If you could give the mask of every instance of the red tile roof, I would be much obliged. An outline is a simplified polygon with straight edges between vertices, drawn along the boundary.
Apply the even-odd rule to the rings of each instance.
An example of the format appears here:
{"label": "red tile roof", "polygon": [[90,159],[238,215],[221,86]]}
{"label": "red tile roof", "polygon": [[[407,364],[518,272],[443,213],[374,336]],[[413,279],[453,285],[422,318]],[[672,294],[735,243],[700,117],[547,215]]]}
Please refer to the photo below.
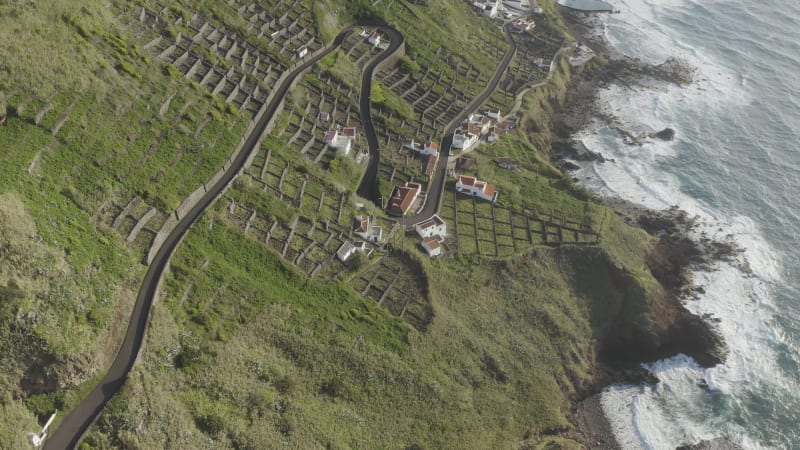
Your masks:
{"label": "red tile roof", "polygon": [[475,177],[461,175],[460,177],[459,175],[459,180],[462,184],[466,185],[473,186],[477,180],[476,179]]}
{"label": "red tile roof", "polygon": [[432,141],[429,141],[425,143],[425,147],[426,146],[433,149],[437,151],[439,150],[439,145],[436,143]]}
{"label": "red tile roof", "polygon": [[396,186],[389,202],[388,210],[393,213],[400,215],[405,214],[411,206],[416,197],[420,187],[419,183],[406,183],[406,186]]}
{"label": "red tile roof", "polygon": [[426,246],[431,250],[435,250],[435,249],[440,247],[440,245],[438,241],[433,238],[424,238],[422,242],[424,246]]}
{"label": "red tile roof", "polygon": [[433,155],[426,155],[422,162],[422,169],[426,176],[430,176],[434,169],[438,158]]}

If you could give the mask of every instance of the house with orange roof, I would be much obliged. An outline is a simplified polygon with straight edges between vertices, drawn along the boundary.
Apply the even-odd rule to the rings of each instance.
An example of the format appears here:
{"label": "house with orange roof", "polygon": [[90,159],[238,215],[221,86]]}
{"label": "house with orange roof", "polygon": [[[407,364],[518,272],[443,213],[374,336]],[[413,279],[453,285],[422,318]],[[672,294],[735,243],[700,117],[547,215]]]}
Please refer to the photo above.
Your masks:
{"label": "house with orange roof", "polygon": [[421,245],[422,247],[430,257],[440,256],[442,251],[440,243],[434,238],[426,238],[422,240]]}
{"label": "house with orange roof", "polygon": [[435,169],[438,159],[435,155],[427,155],[422,157],[421,166],[422,172],[427,176],[431,176]]}
{"label": "house with orange roof", "polygon": [[401,216],[406,214],[415,202],[421,190],[421,184],[414,182],[407,182],[401,186],[396,186],[390,198],[386,209],[389,214]]}
{"label": "house with orange roof", "polygon": [[374,224],[374,220],[368,216],[364,215],[356,215],[354,219],[352,227],[353,234],[360,237],[365,240],[374,244],[379,244],[382,239],[382,227]]}
{"label": "house with orange roof", "polygon": [[475,196],[488,201],[495,202],[498,195],[498,193],[495,186],[484,181],[479,180],[475,177],[470,176],[460,175],[455,186],[457,192],[467,195]]}

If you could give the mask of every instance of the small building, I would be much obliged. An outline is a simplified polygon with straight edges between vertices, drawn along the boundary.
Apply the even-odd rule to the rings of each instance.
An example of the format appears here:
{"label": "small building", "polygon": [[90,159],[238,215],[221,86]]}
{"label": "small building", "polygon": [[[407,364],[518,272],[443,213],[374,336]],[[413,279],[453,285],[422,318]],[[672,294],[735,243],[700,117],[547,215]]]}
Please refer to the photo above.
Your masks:
{"label": "small building", "polygon": [[362,215],[358,215],[354,217],[353,226],[353,233],[371,243],[378,244],[382,241],[382,227],[372,224],[373,221],[370,217]]}
{"label": "small building", "polygon": [[520,18],[513,21],[509,26],[509,30],[513,33],[522,33],[527,32],[531,30],[536,26],[533,20],[528,20]]}
{"label": "small building", "polygon": [[433,173],[435,169],[436,165],[438,161],[438,157],[434,155],[426,155],[422,157],[421,165],[421,169],[425,176],[429,176],[430,177]]}
{"label": "small building", "polygon": [[406,214],[416,200],[421,190],[421,186],[419,183],[411,182],[406,182],[404,185],[395,187],[387,206],[387,212],[391,214],[401,216]]}
{"label": "small building", "polygon": [[459,150],[468,150],[478,142],[478,136],[475,134],[463,131],[464,130],[457,130],[453,136],[452,147]]}
{"label": "small building", "polygon": [[501,116],[501,111],[498,109],[494,109],[492,110],[487,110],[483,115],[487,117],[494,120],[499,120]]}
{"label": "small building", "polygon": [[307,46],[301,46],[295,50],[296,56],[299,58],[303,58],[308,54],[308,50]]}
{"label": "small building", "polygon": [[353,243],[349,241],[345,241],[338,249],[336,255],[339,260],[343,262],[347,261],[351,256],[357,252],[363,252],[367,250],[367,245],[365,242],[361,241]]}
{"label": "small building", "polygon": [[342,130],[342,134],[350,138],[355,139],[357,135],[357,131],[355,127],[344,127]]}
{"label": "small building", "polygon": [[418,235],[423,238],[427,238],[435,236],[439,236],[444,237],[447,232],[446,222],[437,215],[435,215],[430,218],[414,225],[414,228]]}
{"label": "small building", "polygon": [[345,155],[349,154],[352,147],[353,137],[345,135],[344,133],[340,133],[336,130],[332,130],[327,132],[324,138],[324,142],[330,147],[335,149],[339,152]]}
{"label": "small building", "polygon": [[489,132],[486,139],[488,143],[492,143],[498,141],[500,138],[500,133],[498,129],[498,127],[494,126],[489,128]]}
{"label": "small building", "polygon": [[542,69],[546,69],[550,70],[552,64],[552,60],[548,59],[540,58],[535,58],[533,61],[537,68]]}
{"label": "small building", "polygon": [[439,145],[432,141],[428,141],[422,145],[417,144],[413,139],[411,142],[404,145],[404,148],[418,153],[421,155],[432,155],[438,158],[439,150]]}
{"label": "small building", "polygon": [[439,242],[435,239],[431,238],[426,238],[422,240],[421,245],[422,247],[430,257],[433,257],[441,255],[441,246]]}
{"label": "small building", "polygon": [[380,45],[381,43],[382,36],[380,32],[376,30],[376,31],[372,32],[368,37],[368,43],[376,47]]}
{"label": "small building", "polygon": [[477,197],[492,202],[496,201],[498,193],[494,185],[482,181],[470,176],[460,175],[455,185],[456,191],[463,194]]}
{"label": "small building", "polygon": [[476,164],[475,159],[468,157],[462,155],[455,159],[455,169],[459,171],[468,171],[473,170]]}
{"label": "small building", "polygon": [[518,171],[519,169],[518,161],[512,158],[504,157],[499,157],[494,160],[497,165],[502,168],[513,171]]}
{"label": "small building", "polygon": [[582,43],[576,43],[574,47],[566,52],[568,59],[569,64],[574,67],[578,67],[583,65],[594,57],[594,52],[587,46]]}
{"label": "small building", "polygon": [[500,0],[486,0],[484,1],[477,1],[473,2],[473,6],[476,11],[492,19],[496,18],[502,9]]}
{"label": "small building", "polygon": [[326,112],[320,112],[318,116],[319,120],[326,122],[330,121],[331,119],[330,113]]}

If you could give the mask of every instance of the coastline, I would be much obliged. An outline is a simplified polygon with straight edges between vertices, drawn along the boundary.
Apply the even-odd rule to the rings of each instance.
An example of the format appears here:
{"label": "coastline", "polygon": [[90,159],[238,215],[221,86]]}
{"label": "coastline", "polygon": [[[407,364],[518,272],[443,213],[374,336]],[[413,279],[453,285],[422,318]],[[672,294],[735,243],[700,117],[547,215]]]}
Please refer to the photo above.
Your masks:
{"label": "coastline", "polygon": [[[724,341],[707,318],[692,315],[682,302],[697,292],[692,283],[691,272],[697,268],[710,266],[714,261],[729,259],[739,251],[734,245],[692,237],[695,220],[677,207],[658,211],[618,198],[599,198],[628,224],[643,229],[659,240],[648,259],[648,267],[669,294],[658,302],[669,311],[669,318],[657,325],[666,336],[664,348],[642,348],[640,352],[634,351],[617,361],[610,359],[608,350],[601,353],[594,375],[595,383],[592,389],[574,402],[570,418],[575,428],[568,436],[591,449],[621,448],[601,403],[602,391],[613,384],[621,383],[644,384],[658,383],[658,379],[639,365],[645,362],[650,362],[679,353],[686,353],[704,367],[711,367],[722,362],[727,355]],[[597,104],[597,92],[610,84],[634,85],[647,78],[683,85],[690,84],[695,71],[680,60],[671,60],[656,66],[646,64],[621,54],[610,47],[596,27],[595,18],[560,8],[565,23],[575,38],[587,44],[596,53],[596,62],[572,75],[568,99],[554,119],[551,159],[566,174],[579,167],[569,160],[606,162],[604,155],[590,151],[572,138],[575,133],[592,129],[601,123],[617,130],[628,145],[638,145],[645,138],[673,139],[674,131],[669,128],[646,136],[638,136],[627,130]],[[705,442],[686,445],[685,448],[709,448]],[[627,352],[623,345],[615,345],[610,352]]]}

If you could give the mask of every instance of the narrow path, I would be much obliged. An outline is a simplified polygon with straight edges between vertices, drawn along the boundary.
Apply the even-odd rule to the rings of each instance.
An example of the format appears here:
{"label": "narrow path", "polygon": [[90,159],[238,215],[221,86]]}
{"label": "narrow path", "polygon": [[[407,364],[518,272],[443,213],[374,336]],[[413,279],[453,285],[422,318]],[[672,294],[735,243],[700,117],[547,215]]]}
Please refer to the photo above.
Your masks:
{"label": "narrow path", "polygon": [[569,48],[568,46],[562,46],[553,57],[551,67],[545,80],[535,83],[531,85],[522,87],[515,95],[515,103],[510,111],[499,120],[503,121],[515,116],[521,107],[521,104],[524,97],[529,91],[541,86],[545,85],[550,82],[555,72],[552,68],[558,64],[558,59],[565,50]]}
{"label": "narrow path", "polygon": [[172,254],[191,226],[199,217],[222,193],[240,172],[264,131],[270,123],[294,81],[320,59],[340,46],[353,28],[349,27],[341,32],[329,47],[297,66],[276,90],[262,117],[248,137],[243,149],[222,177],[206,194],[180,221],[166,239],[152,261],[145,275],[134,306],[126,334],[116,357],[106,374],[89,395],[62,420],[58,427],[48,438],[44,446],[47,450],[73,449],[78,445],[84,434],[100,414],[105,406],[121,388],[137,357],[144,339],[150,310],[162,275]]}
{"label": "narrow path", "polygon": [[387,35],[390,41],[390,47],[378,57],[373,59],[365,68],[362,74],[360,101],[360,117],[368,144],[369,152],[369,160],[364,174],[357,190],[358,195],[373,202],[378,205],[380,204],[377,179],[380,163],[380,149],[377,136],[372,122],[371,107],[371,89],[373,76],[375,68],[386,59],[393,55],[404,43],[404,39],[401,33],[392,28],[383,26],[379,28]]}

